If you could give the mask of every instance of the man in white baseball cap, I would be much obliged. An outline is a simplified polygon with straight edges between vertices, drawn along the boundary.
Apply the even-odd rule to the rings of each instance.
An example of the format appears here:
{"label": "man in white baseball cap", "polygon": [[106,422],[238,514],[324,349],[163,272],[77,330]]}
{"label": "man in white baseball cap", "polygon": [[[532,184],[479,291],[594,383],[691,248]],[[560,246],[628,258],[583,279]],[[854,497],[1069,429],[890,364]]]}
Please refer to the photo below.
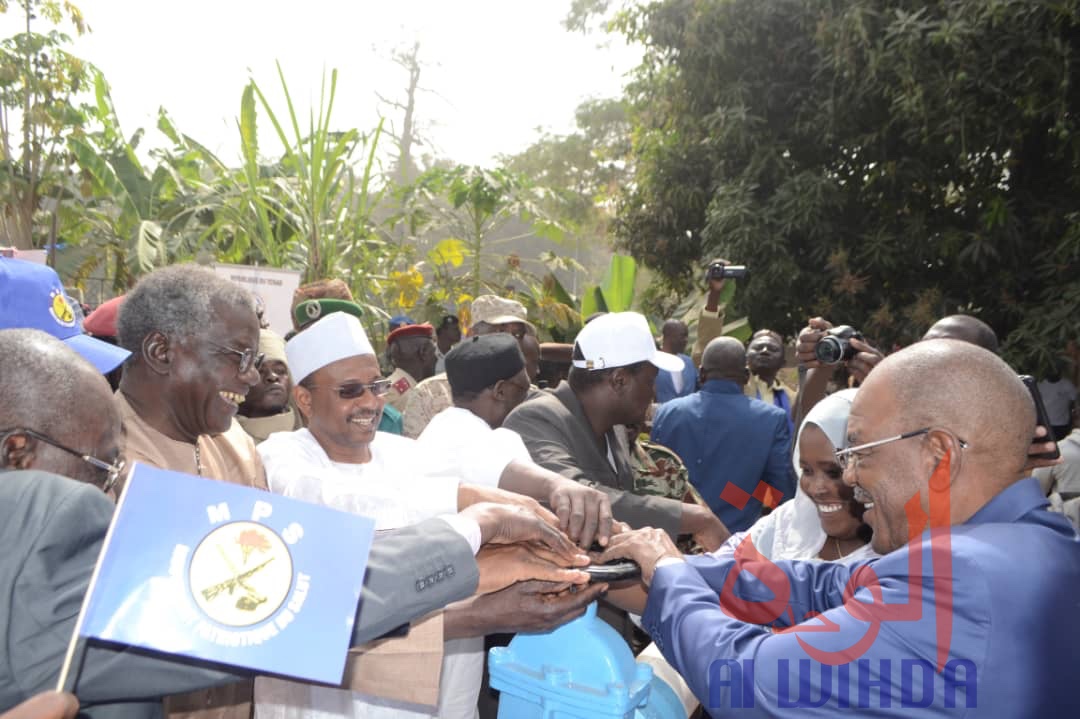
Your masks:
{"label": "man in white baseball cap", "polygon": [[623,367],[646,361],[659,369],[670,371],[682,371],[682,362],[677,356],[657,349],[645,316],[635,312],[620,312],[602,315],[586,325],[576,339],[572,363],[575,368],[595,370]]}
{"label": "man in white baseball cap", "polygon": [[667,498],[632,494],[633,478],[625,432],[620,425],[642,422],[653,397],[654,382],[658,369],[679,369],[683,365],[676,356],[657,350],[646,319],[636,312],[603,314],[587,324],[577,337],[568,381],[519,405],[506,419],[503,426],[520,434],[536,463],[569,478],[588,483],[609,493],[614,517],[634,527],[652,526],[663,529],[673,536],[692,533],[706,549],[715,549],[729,536],[725,527],[708,509]]}

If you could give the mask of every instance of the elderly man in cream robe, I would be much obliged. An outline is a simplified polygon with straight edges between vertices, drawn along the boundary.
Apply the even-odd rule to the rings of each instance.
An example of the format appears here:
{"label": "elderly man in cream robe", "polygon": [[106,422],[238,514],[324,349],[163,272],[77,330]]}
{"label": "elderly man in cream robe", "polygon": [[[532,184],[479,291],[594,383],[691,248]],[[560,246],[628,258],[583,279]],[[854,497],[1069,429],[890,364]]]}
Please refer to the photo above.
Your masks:
{"label": "elderly man in cream robe", "polygon": [[[294,401],[309,423],[306,429],[274,434],[257,447],[266,466],[271,491],[373,518],[379,531],[410,525],[432,516],[452,514],[462,505],[497,494],[498,476],[484,482],[488,489],[461,485],[461,478],[450,468],[432,472],[415,440],[376,431],[390,382],[381,376],[377,358],[360,322],[353,316],[338,312],[324,318],[290,340],[285,349],[295,382]],[[404,685],[439,673],[437,707],[392,698],[303,685],[283,680],[260,680],[256,688],[256,715],[261,719],[291,717],[369,717],[474,719],[482,674],[482,653],[478,654],[469,639],[493,631],[506,631],[505,624],[484,624],[492,613],[481,597],[449,607],[441,618],[441,630],[446,640],[441,667],[419,663],[412,675],[399,677]],[[582,592],[551,595],[563,607],[559,623],[576,617],[600,592],[592,587]]]}

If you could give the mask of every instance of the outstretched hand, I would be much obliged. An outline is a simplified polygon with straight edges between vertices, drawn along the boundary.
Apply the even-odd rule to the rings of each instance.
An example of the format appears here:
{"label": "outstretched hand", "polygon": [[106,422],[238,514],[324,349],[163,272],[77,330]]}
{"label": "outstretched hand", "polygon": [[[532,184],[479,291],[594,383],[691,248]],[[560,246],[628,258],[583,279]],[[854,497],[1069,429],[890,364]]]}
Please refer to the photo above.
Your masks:
{"label": "outstretched hand", "polygon": [[583,547],[590,547],[595,541],[606,547],[612,532],[613,518],[609,496],[598,490],[570,479],[560,478],[551,491],[549,502],[558,518],[560,528],[564,530],[574,542]]}
{"label": "outstretched hand", "polygon": [[571,540],[557,528],[558,519],[548,513],[548,519],[536,512],[521,506],[483,502],[467,507],[459,513],[476,521],[481,531],[481,544],[511,544],[521,542],[531,542],[544,546],[568,566],[573,566],[580,552]]}
{"label": "outstretched hand", "polygon": [[499,591],[515,583],[530,580],[537,580],[582,585],[587,584],[590,576],[576,567],[581,567],[590,563],[586,554],[578,554],[572,563],[567,563],[559,556],[541,547],[531,544],[498,545],[490,544],[481,549],[477,556],[480,576],[477,594],[485,594]]}
{"label": "outstretched hand", "polygon": [[581,588],[567,583],[535,581],[517,583],[498,592],[474,598],[472,611],[483,618],[482,633],[513,632],[544,632],[549,631],[582,615],[589,604],[604,595],[608,588],[606,584],[597,584]]}
{"label": "outstretched hand", "polygon": [[649,527],[622,533],[612,537],[610,544],[600,556],[596,559],[597,563],[604,563],[617,559],[630,559],[638,563],[641,568],[642,581],[646,586],[650,585],[655,571],[656,565],[660,560],[668,557],[682,559],[683,555],[665,531]]}
{"label": "outstretched hand", "polygon": [[560,518],[544,507],[534,498],[519,493],[498,488],[479,485],[461,484],[458,490],[458,510],[460,511],[471,505],[487,502],[520,506],[538,515],[546,522],[556,527],[560,527]]}

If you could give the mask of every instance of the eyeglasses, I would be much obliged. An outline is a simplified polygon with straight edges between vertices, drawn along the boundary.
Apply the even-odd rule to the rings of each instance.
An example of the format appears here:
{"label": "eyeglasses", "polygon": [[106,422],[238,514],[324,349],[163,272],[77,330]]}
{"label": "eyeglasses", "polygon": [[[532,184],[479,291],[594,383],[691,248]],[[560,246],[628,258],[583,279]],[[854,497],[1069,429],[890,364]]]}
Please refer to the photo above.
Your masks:
{"label": "eyeglasses", "polygon": [[234,354],[239,355],[240,359],[238,369],[239,374],[245,374],[253,367],[257,369],[261,366],[265,357],[265,353],[258,353],[253,349],[241,350],[207,340],[209,344],[221,351]]}
{"label": "eyeglasses", "polygon": [[26,428],[12,428],[10,429],[0,430],[0,442],[15,434],[21,434],[31,437],[77,457],[99,470],[105,474],[105,480],[100,486],[103,491],[107,493],[113,489],[123,472],[126,463],[120,458],[110,463],[73,449],[41,433]]}
{"label": "eyeglasses", "polygon": [[374,397],[381,397],[387,395],[391,388],[391,382],[387,379],[380,379],[368,384],[357,382],[350,382],[334,387],[312,385],[310,389],[326,388],[335,391],[341,399],[346,400],[356,399],[363,396],[366,391],[370,391]]}
{"label": "eyeglasses", "polygon": [[[853,469],[857,469],[860,457],[858,453],[862,451],[889,443],[927,434],[932,431],[933,427],[926,427],[921,429],[879,440],[846,448],[835,452],[836,461],[842,469],[847,470],[849,466]],[[957,438],[961,449],[965,449],[969,446],[967,442],[961,439]]]}

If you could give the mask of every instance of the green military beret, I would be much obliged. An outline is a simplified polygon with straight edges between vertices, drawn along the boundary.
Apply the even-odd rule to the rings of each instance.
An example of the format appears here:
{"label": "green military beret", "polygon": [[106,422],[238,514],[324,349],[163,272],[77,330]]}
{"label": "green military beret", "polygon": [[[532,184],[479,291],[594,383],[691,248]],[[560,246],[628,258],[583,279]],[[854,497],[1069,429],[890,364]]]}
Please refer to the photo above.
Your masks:
{"label": "green military beret", "polygon": [[312,300],[306,300],[296,305],[293,311],[293,319],[295,325],[299,330],[319,319],[335,312],[345,312],[359,318],[363,318],[363,309],[356,303],[348,300],[332,299],[316,299]]}

